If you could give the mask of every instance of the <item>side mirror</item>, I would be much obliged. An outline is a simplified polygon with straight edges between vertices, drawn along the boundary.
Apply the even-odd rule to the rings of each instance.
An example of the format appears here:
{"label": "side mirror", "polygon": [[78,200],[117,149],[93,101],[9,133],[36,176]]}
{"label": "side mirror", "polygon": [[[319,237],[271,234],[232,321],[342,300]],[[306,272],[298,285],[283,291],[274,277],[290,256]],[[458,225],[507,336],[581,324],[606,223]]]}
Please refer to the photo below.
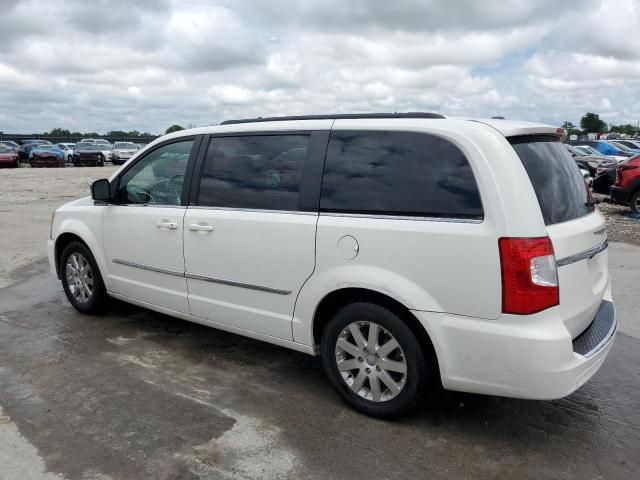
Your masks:
{"label": "side mirror", "polygon": [[100,179],[93,182],[91,186],[91,193],[93,200],[108,203],[112,201],[110,184],[107,179]]}

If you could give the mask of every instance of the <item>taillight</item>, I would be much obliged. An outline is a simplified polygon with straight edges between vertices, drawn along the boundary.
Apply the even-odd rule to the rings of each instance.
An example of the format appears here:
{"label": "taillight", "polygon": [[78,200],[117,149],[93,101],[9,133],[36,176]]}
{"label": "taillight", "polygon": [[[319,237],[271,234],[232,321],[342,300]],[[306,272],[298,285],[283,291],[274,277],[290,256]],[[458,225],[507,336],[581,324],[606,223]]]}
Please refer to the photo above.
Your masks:
{"label": "taillight", "polygon": [[523,315],[536,313],[559,304],[559,291],[555,258],[553,248],[549,237],[537,237],[533,238],[499,238],[499,245],[502,279],[502,312],[506,314],[516,314]]}

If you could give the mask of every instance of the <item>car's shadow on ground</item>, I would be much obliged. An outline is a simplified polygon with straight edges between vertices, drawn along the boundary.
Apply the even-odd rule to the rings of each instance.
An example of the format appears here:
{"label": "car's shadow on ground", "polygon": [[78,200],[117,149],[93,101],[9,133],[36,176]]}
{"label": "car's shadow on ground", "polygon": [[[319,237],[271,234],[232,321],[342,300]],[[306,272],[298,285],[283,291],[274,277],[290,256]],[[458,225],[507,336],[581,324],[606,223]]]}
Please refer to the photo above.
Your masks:
{"label": "car's shadow on ground", "polygon": [[[613,382],[620,386],[608,373],[619,369],[616,364],[627,363],[625,370],[632,368],[621,356],[637,341],[620,334],[616,346],[602,372],[580,389],[565,399],[546,401],[533,401],[463,393],[436,389],[426,398],[424,403],[412,413],[396,421],[402,424],[415,423],[433,426],[445,425],[449,428],[457,428],[490,434],[511,432],[526,442],[527,433],[544,431],[547,437],[561,431],[565,438],[573,428],[583,441],[586,432],[593,432],[607,415],[610,408],[620,408],[616,404],[619,396],[632,398],[640,392],[639,386],[625,381],[627,388],[614,394],[609,388]],[[181,337],[181,345],[189,345],[188,350],[177,348],[176,354],[191,356],[194,361],[206,363],[208,354],[218,359],[222,356],[241,370],[255,366],[269,371],[269,375],[260,377],[267,383],[286,385],[288,390],[300,394],[312,392],[315,401],[329,404],[337,410],[345,409],[353,415],[366,418],[344,406],[324,375],[319,357],[314,357],[256,340],[174,318],[121,302],[114,301],[108,314],[135,321],[136,329],[162,337]]]}

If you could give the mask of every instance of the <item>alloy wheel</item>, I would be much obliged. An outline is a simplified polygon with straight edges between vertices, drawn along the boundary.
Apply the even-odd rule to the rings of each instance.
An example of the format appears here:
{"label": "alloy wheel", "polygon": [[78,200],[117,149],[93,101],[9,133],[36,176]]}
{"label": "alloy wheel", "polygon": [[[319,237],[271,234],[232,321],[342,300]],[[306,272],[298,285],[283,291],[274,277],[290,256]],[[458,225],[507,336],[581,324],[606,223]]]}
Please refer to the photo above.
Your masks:
{"label": "alloy wheel", "polygon": [[65,269],[66,279],[69,290],[77,302],[82,303],[87,303],[92,297],[94,289],[94,281],[91,266],[86,258],[81,253],[75,252],[68,256]]}
{"label": "alloy wheel", "polygon": [[342,330],[337,340],[335,350],[335,358],[337,367],[346,385],[355,393],[365,399],[376,402],[386,402],[398,396],[406,384],[407,370],[407,364],[405,356],[399,343],[390,332],[376,323],[368,321],[358,321],[350,324]]}

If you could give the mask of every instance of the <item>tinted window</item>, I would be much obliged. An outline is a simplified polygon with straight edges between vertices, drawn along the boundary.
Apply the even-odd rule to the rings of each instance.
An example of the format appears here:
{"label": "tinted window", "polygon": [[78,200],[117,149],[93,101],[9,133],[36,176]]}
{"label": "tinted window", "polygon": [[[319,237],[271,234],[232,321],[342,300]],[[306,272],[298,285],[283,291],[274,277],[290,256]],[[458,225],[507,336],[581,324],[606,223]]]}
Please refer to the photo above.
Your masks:
{"label": "tinted window", "polygon": [[165,145],[154,150],[133,165],[121,178],[118,195],[120,203],[135,204],[180,205],[185,173],[192,146],[194,140],[188,140]]}
{"label": "tinted window", "polygon": [[477,185],[470,166],[463,153],[454,145],[448,141],[432,135],[409,132],[356,131],[335,131],[331,135],[324,172],[320,206],[323,211],[390,214],[416,216],[465,218],[479,219],[484,216]]}
{"label": "tinted window", "polygon": [[305,135],[266,135],[261,136],[239,136],[214,138],[210,143],[202,174],[198,199],[198,205],[225,207],[277,210],[297,210],[304,162],[306,156],[309,137]]}
{"label": "tinted window", "polygon": [[564,148],[554,138],[538,137],[528,138],[510,139],[514,149],[520,158],[527,172],[535,191],[541,210],[546,225],[564,222],[586,215],[592,210],[583,178],[575,162]]}

